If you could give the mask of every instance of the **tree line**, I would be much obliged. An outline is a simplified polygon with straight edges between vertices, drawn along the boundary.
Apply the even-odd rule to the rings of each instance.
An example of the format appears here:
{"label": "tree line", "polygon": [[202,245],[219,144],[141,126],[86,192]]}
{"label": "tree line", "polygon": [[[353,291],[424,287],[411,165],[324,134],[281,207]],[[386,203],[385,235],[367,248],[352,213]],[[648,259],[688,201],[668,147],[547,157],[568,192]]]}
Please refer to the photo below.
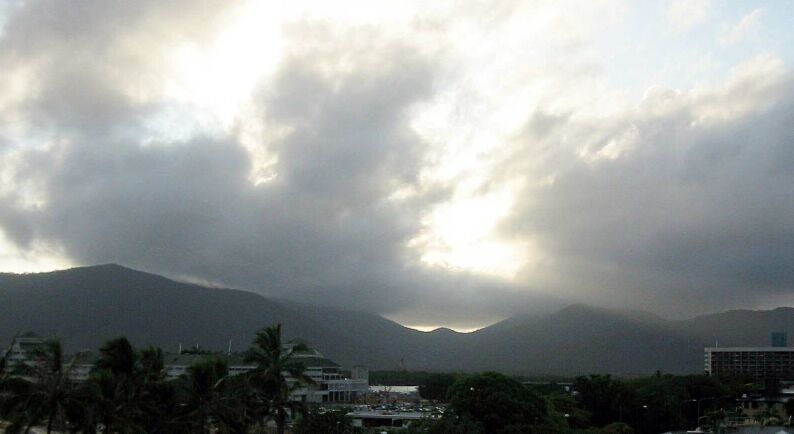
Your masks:
{"label": "tree line", "polygon": [[[0,359],[0,418],[11,424],[5,429],[8,434],[27,432],[34,426],[71,433],[134,434],[142,433],[167,434],[205,433],[240,434],[264,432],[271,420],[279,434],[284,433],[289,417],[296,421],[291,431],[297,434],[352,433],[361,431],[352,427],[345,411],[326,411],[308,408],[291,398],[295,389],[313,384],[294,354],[306,348],[301,343],[289,348],[283,346],[279,324],[258,331],[244,359],[256,368],[243,374],[231,375],[225,359],[209,357],[204,361],[189,367],[184,375],[174,380],[166,380],[163,352],[155,346],[137,350],[123,336],[103,344],[87,381],[75,384],[70,378],[75,359],[65,364],[61,342],[50,340],[31,350],[28,362],[9,367],[5,356]],[[700,426],[717,430],[727,417],[737,413],[735,397],[760,393],[762,387],[738,378],[717,378],[700,375],[678,376],[662,374],[623,380],[606,375],[580,376],[573,381],[573,394],[552,383],[528,385],[499,373],[488,372],[479,374],[422,374],[419,391],[423,398],[445,402],[446,410],[440,419],[428,419],[403,429],[401,434],[487,434],[536,433],[605,434],[656,433]],[[785,410],[794,415],[793,399]]]}
{"label": "tree line", "polygon": [[[493,373],[469,375],[440,373],[425,375],[419,391],[423,398],[448,401],[449,407],[440,421],[431,421],[403,430],[403,434],[415,433],[438,434],[466,433],[473,434],[496,433],[502,434],[523,432],[531,433],[608,434],[653,434],[671,431],[693,429],[697,426],[720,433],[729,418],[740,416],[743,410],[737,406],[736,397],[762,395],[770,391],[764,388],[776,386],[755,383],[746,378],[722,378],[699,375],[677,376],[658,372],[654,375],[627,379],[618,379],[608,375],[581,376],[573,379],[568,390],[553,382],[524,384],[516,379]],[[759,411],[755,417],[759,425],[785,423],[786,419],[772,410]],[[794,400],[788,400],[785,406],[786,414],[794,414]]]}
{"label": "tree line", "polygon": [[245,361],[255,368],[243,374],[230,375],[227,363],[221,358],[211,358],[189,367],[186,374],[174,380],[166,380],[163,352],[155,346],[136,350],[125,337],[120,337],[107,342],[99,349],[99,358],[94,365],[87,382],[75,383],[69,379],[77,357],[65,364],[62,345],[58,339],[48,340],[30,351],[27,362],[9,366],[7,354],[0,359],[0,419],[9,424],[6,428],[7,434],[28,433],[33,426],[44,426],[48,434],[55,430],[71,433],[135,434],[139,433],[166,434],[206,433],[239,434],[265,431],[268,422],[273,421],[279,434],[283,434],[289,417],[305,412],[304,404],[291,400],[292,391],[314,383],[305,373],[305,366],[293,356],[306,347],[300,343],[287,349],[282,343],[281,325],[277,324],[263,329],[256,333],[251,347],[245,355]]}

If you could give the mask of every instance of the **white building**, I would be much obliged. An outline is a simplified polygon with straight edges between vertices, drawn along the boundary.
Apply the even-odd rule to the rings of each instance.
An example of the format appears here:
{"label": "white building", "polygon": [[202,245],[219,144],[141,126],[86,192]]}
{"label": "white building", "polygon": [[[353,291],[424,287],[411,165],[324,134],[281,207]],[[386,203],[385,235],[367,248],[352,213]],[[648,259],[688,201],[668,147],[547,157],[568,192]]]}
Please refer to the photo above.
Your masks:
{"label": "white building", "polygon": [[[363,366],[353,366],[349,376],[338,364],[326,358],[316,349],[309,349],[294,352],[293,357],[306,367],[305,373],[315,384],[308,387],[299,388],[293,392],[293,399],[309,403],[353,403],[364,397],[369,389],[369,370]],[[255,369],[254,365],[245,363],[243,356],[235,354],[231,355],[208,355],[183,354],[179,355],[167,355],[165,359],[165,368],[166,376],[171,380],[187,373],[189,366],[216,358],[221,358],[227,362],[230,375],[238,375]],[[285,345],[289,349],[294,348],[295,342]],[[288,378],[288,382],[295,381]]]}
{"label": "white building", "polygon": [[30,360],[32,356],[32,352],[36,349],[41,347],[46,341],[46,339],[34,333],[29,332],[15,337],[12,342],[10,347],[7,351],[6,360],[6,369],[11,370],[19,364]]}
{"label": "white building", "polygon": [[363,366],[353,366],[348,378],[338,364],[326,358],[316,349],[309,348],[303,351],[298,351],[294,353],[295,360],[303,363],[306,368],[306,375],[314,381],[315,385],[309,388],[298,389],[294,394],[295,399],[313,403],[348,403],[357,402],[359,398],[363,398],[369,390],[369,373],[367,368]]}

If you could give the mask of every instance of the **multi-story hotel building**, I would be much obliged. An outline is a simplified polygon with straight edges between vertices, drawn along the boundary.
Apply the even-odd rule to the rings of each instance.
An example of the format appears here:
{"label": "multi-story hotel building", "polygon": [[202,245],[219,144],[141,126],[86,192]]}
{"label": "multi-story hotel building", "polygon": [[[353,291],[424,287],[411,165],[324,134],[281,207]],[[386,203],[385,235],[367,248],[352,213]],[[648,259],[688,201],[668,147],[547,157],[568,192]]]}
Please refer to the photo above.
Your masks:
{"label": "multi-story hotel building", "polygon": [[761,380],[794,380],[794,347],[785,347],[786,339],[785,334],[779,333],[773,333],[772,338],[773,346],[769,347],[711,347],[705,348],[704,368],[707,375],[738,376]]}

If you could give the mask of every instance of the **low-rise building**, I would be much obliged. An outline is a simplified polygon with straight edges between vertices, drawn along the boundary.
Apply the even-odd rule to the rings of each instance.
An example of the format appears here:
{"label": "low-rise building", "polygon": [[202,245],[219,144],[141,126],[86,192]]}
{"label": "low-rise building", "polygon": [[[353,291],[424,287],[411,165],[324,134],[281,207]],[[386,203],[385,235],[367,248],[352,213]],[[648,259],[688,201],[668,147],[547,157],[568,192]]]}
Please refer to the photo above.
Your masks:
{"label": "low-rise building", "polygon": [[43,346],[47,339],[31,332],[29,332],[15,337],[7,351],[6,360],[6,368],[9,370],[13,370],[18,364],[31,360],[33,356],[33,352]]}
{"label": "low-rise building", "polygon": [[346,414],[354,427],[367,428],[405,427],[412,423],[419,422],[419,421],[432,418],[429,414],[418,412],[399,412],[372,410],[355,410]]}
{"label": "low-rise building", "polygon": [[[293,399],[309,403],[352,403],[357,402],[367,394],[369,387],[369,373],[367,368],[363,366],[354,366],[349,375],[336,363],[324,357],[320,352],[313,348],[308,348],[293,352],[294,359],[306,367],[305,373],[315,384],[297,389],[293,392]],[[255,370],[255,365],[246,362],[241,354],[217,355],[179,354],[181,355],[166,355],[165,360],[165,371],[168,378],[173,379],[185,374],[190,366],[208,360],[220,358],[227,362],[230,375],[236,375]],[[295,343],[291,342],[285,346],[288,350],[294,348]],[[288,382],[294,383],[292,379],[288,378]]]}

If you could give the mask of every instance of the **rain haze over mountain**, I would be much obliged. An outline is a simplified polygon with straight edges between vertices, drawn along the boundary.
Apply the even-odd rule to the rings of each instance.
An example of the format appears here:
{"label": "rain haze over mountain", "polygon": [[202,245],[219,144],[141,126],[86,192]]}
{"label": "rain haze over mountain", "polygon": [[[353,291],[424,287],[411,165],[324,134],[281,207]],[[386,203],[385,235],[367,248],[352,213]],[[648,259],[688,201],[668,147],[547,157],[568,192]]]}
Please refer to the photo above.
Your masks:
{"label": "rain haze over mountain", "polygon": [[183,1],[10,0],[0,6],[0,271],[25,272],[113,262],[186,281],[249,290],[273,297],[345,307],[382,314],[406,326],[473,329],[519,313],[549,311],[571,303],[646,310],[676,318],[727,309],[790,305],[794,300],[794,61],[793,2],[652,1],[339,2]]}

